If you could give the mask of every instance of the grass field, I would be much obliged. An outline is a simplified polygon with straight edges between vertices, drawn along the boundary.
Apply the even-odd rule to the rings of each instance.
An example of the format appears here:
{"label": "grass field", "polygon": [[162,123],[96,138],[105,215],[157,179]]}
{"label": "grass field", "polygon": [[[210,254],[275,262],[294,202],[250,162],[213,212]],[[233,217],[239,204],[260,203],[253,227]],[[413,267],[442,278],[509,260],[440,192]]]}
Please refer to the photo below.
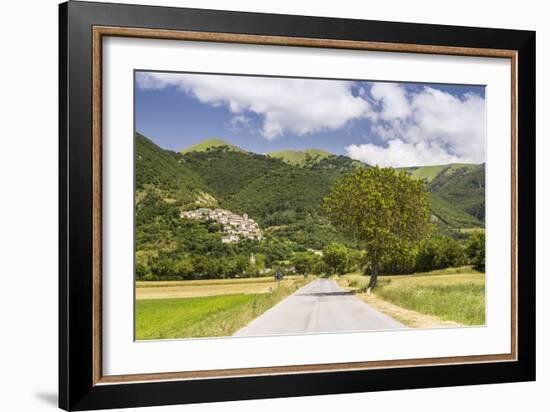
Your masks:
{"label": "grass field", "polygon": [[[170,281],[136,282],[136,299],[163,299],[212,296],[219,295],[240,294],[257,294],[266,293],[277,288],[277,282],[271,277],[265,277],[263,278],[219,279],[188,281]],[[281,282],[281,286],[289,286],[302,277],[295,276],[288,276]]]}
{"label": "grass field", "polygon": [[251,283],[249,279],[234,279],[210,281],[188,281],[194,283],[188,286],[178,284],[175,288],[200,289],[208,287],[215,291],[219,291],[227,286],[231,286],[238,293],[224,294],[214,294],[207,296],[170,298],[166,296],[173,292],[162,290],[171,286],[138,285],[137,294],[141,290],[161,291],[159,298],[143,299],[136,300],[136,340],[143,340],[229,336],[299,288],[307,283],[305,279],[296,277],[282,281],[280,287],[274,287],[271,293],[254,293],[250,291],[260,285],[265,286],[272,283],[263,278]]}
{"label": "grass field", "polygon": [[[411,275],[387,276],[381,276],[377,287],[372,293],[378,298],[400,307],[437,318],[443,321],[451,321],[466,325],[485,325],[485,275],[474,271],[469,267],[461,267]],[[357,274],[350,274],[345,276],[340,281],[345,286],[362,294],[368,282],[370,277]]]}

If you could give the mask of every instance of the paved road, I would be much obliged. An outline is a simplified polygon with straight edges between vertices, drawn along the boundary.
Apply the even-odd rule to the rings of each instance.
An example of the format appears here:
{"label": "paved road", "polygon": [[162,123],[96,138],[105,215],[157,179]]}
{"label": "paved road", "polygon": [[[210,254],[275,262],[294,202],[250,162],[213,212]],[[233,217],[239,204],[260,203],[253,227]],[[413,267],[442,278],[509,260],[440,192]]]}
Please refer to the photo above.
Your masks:
{"label": "paved road", "polygon": [[342,289],[334,280],[324,279],[317,279],[300,289],[270,309],[243,328],[236,332],[235,336],[248,336],[290,334],[332,332],[396,329],[406,328],[404,325],[366,304],[350,293]]}

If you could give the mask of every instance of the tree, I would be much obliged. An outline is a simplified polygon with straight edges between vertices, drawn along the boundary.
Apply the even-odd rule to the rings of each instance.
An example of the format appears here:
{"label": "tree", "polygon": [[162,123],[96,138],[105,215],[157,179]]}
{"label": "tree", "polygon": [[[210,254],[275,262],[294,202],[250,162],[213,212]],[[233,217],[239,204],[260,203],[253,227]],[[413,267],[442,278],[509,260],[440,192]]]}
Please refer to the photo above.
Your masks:
{"label": "tree", "polygon": [[399,255],[402,250],[407,250],[412,244],[425,238],[429,232],[430,203],[429,196],[422,181],[414,179],[405,173],[389,168],[372,167],[355,172],[335,182],[323,204],[323,210],[333,225],[342,232],[353,237],[363,245],[369,261],[368,270],[370,276],[369,289],[376,286],[381,263]]}
{"label": "tree", "polygon": [[349,254],[347,248],[344,246],[336,243],[332,243],[323,249],[323,260],[330,273],[333,274],[341,275],[345,274],[349,265]]}
{"label": "tree", "polygon": [[255,268],[259,274],[263,273],[266,267],[266,258],[265,254],[260,253],[256,253],[254,257],[255,259]]}
{"label": "tree", "polygon": [[294,267],[296,273],[304,275],[315,272],[315,271],[319,265],[320,257],[314,253],[309,251],[304,252],[298,252],[293,255],[291,259],[291,263]]}
{"label": "tree", "polygon": [[184,257],[182,258],[176,262],[174,269],[176,274],[178,278],[182,279],[186,279],[190,277],[189,276],[193,274],[193,270],[194,270],[191,259]]}
{"label": "tree", "polygon": [[485,272],[485,236],[484,232],[475,232],[471,237],[466,247],[466,250],[471,262],[474,266],[475,269],[480,271]]}
{"label": "tree", "polygon": [[247,256],[240,255],[235,258],[235,269],[237,274],[240,275],[248,275],[250,270],[250,266],[251,266],[249,257]]}
{"label": "tree", "polygon": [[150,251],[138,250],[135,255],[135,267],[137,279],[143,280],[150,275],[150,269],[149,262],[152,257],[155,256],[155,253]]}

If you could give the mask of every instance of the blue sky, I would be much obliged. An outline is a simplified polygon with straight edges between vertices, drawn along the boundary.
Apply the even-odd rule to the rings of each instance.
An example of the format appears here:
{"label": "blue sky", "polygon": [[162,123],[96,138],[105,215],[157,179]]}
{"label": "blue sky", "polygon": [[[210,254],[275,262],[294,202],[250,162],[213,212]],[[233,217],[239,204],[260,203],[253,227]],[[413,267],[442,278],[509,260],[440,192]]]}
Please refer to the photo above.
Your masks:
{"label": "blue sky", "polygon": [[262,153],[286,149],[295,150],[314,148],[349,156],[368,163],[384,166],[405,166],[459,162],[484,162],[485,116],[485,87],[473,86],[306,79],[299,79],[178,73],[136,72],[135,103],[136,130],[164,148],[177,151],[206,139],[219,138],[253,152]]}

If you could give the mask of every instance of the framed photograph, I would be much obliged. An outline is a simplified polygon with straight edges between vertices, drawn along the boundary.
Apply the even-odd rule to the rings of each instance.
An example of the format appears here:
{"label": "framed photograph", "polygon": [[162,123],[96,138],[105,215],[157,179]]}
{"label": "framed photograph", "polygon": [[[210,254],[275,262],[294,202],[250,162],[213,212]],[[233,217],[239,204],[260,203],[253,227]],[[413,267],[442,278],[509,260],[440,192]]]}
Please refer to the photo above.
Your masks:
{"label": "framed photograph", "polygon": [[535,32],[524,31],[82,2],[60,4],[60,334],[59,403],[66,411],[524,381],[535,380]]}

